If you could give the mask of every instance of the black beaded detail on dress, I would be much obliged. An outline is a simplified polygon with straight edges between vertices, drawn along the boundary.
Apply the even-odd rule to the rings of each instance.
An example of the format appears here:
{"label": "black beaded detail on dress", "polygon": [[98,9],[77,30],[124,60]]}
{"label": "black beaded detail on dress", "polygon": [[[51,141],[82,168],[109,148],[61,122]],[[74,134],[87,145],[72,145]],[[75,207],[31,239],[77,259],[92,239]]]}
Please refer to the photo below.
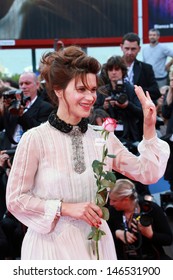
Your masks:
{"label": "black beaded detail on dress", "polygon": [[[67,133],[68,133],[73,130],[73,125],[68,124],[59,118],[58,117],[56,113],[56,111],[54,111],[49,115],[48,119],[49,123],[54,127],[62,132]],[[82,120],[75,126],[78,126],[79,127],[81,132],[84,133],[87,131],[88,127],[88,119],[84,118],[82,118]]]}

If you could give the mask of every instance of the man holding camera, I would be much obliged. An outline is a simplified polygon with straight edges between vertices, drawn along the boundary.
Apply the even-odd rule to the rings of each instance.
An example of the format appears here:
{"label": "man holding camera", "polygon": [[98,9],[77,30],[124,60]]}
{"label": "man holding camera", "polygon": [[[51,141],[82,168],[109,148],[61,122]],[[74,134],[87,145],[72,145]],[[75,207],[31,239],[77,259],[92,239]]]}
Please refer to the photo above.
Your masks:
{"label": "man holding camera", "polygon": [[97,95],[97,100],[94,108],[101,108],[105,110],[110,116],[118,121],[118,126],[115,132],[116,136],[121,140],[127,142],[127,146],[133,144],[133,143],[142,139],[142,129],[143,115],[141,106],[139,101],[134,91],[133,86],[128,82],[124,80],[127,74],[127,68],[121,56],[113,56],[108,59],[107,63],[103,65],[104,69],[103,70],[109,81],[106,85],[100,86]]}
{"label": "man holding camera", "polygon": [[38,97],[39,81],[38,83],[37,76],[32,72],[25,72],[20,75],[19,80],[19,86],[20,90],[15,90],[4,92],[3,95],[4,108],[3,113],[0,117],[0,130],[4,132],[3,138],[1,142],[1,146],[0,149],[3,150],[12,148],[16,147],[23,133],[29,129],[37,126],[46,121],[47,121],[49,115],[53,109],[53,107],[50,103],[43,101],[41,97]]}

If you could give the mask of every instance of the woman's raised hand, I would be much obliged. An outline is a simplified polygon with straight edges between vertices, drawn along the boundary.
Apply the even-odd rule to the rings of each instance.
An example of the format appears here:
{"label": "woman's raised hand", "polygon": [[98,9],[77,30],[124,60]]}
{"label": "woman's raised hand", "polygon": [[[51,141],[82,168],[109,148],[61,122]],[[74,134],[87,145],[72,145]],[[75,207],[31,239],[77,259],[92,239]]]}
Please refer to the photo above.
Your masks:
{"label": "woman's raised hand", "polygon": [[138,86],[135,85],[135,91],[138,98],[142,106],[144,118],[144,135],[145,139],[149,139],[153,138],[156,134],[155,126],[156,122],[156,107],[150,97],[149,92],[144,93],[142,87]]}

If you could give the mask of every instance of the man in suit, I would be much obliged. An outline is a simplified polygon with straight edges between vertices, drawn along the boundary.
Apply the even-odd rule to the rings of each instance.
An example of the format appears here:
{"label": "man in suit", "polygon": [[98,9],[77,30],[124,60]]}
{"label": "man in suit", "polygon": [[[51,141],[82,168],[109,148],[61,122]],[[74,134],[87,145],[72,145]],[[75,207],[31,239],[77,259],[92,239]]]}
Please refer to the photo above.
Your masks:
{"label": "man in suit", "polygon": [[120,46],[123,53],[123,57],[125,62],[128,69],[127,78],[131,84],[141,86],[145,92],[148,91],[154,103],[157,103],[157,99],[161,96],[155,77],[153,69],[151,65],[138,60],[136,58],[141,48],[140,45],[140,40],[139,36],[135,33],[130,32],[124,35]]}
{"label": "man in suit", "polygon": [[[135,33],[130,32],[130,33],[125,34],[122,39],[122,42],[120,46],[123,53],[123,57],[128,70],[127,73],[127,80],[133,85],[137,85],[142,87],[144,91],[144,92],[148,91],[150,95],[151,98],[155,104],[157,104],[157,100],[161,95],[155,77],[153,69],[151,65],[138,60],[137,61],[137,56],[141,49],[140,44],[140,40],[139,36]],[[149,189],[147,185],[144,185],[139,182],[136,182],[136,188],[139,193],[139,189],[141,195],[150,193]],[[143,126],[141,122],[141,129],[142,127]]]}
{"label": "man in suit", "polygon": [[[12,99],[13,93],[7,92],[3,93],[4,103],[4,111],[0,118],[0,130],[5,132],[2,140],[1,138],[1,149],[9,149],[17,146],[23,133],[29,129],[37,126],[46,121],[47,121],[49,115],[53,109],[53,107],[50,103],[46,102],[40,97],[38,97],[39,82],[35,73],[31,72],[25,72],[20,75],[19,80],[19,87],[22,92],[14,91],[14,99]],[[20,106],[17,106],[19,102]]]}

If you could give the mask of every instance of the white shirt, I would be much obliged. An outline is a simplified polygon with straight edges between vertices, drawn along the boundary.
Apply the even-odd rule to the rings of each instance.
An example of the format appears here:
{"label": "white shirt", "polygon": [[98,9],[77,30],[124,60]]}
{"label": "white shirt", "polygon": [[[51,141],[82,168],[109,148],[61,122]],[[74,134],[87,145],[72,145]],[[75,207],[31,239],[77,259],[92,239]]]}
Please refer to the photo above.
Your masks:
{"label": "white shirt", "polygon": [[143,61],[152,65],[154,73],[156,78],[166,78],[167,74],[167,71],[165,70],[165,66],[167,58],[168,57],[173,57],[173,50],[169,48],[166,45],[159,43],[158,44],[154,46],[148,45],[145,47],[144,48],[142,53],[143,57]]}
{"label": "white shirt", "polygon": [[127,76],[126,81],[127,79],[130,83],[131,84],[133,85],[133,80],[134,74],[133,70],[134,62],[133,62],[130,67],[127,67],[128,71],[127,72]]}

